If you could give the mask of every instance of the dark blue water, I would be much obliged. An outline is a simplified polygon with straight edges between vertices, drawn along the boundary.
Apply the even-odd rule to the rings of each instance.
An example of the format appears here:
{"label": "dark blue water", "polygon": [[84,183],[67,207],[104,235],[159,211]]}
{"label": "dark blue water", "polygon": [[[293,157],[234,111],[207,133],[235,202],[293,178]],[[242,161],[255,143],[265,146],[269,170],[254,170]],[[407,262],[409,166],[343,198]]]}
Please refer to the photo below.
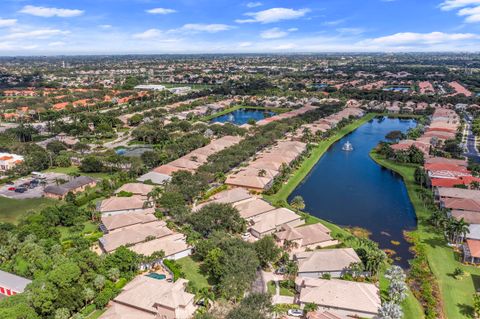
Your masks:
{"label": "dark blue water", "polygon": [[272,116],[276,114],[275,112],[262,110],[258,109],[239,109],[232,112],[215,118],[211,120],[212,123],[216,123],[218,122],[222,123],[229,122],[238,125],[242,125],[248,123],[252,119],[258,121]]}
{"label": "dark blue water", "polygon": [[[389,131],[396,130],[406,131],[416,126],[416,122],[412,120],[406,120],[382,118],[373,120],[365,124],[333,145],[317,163],[310,173],[290,196],[289,201],[298,194],[304,198],[306,206],[305,210],[315,216],[343,226],[357,226],[367,229],[372,233],[370,238],[379,243],[380,247],[395,250],[397,259],[396,264],[407,267],[407,260],[413,256],[409,251],[409,246],[403,236],[403,230],[413,230],[416,226],[416,216],[405,186],[400,176],[378,165],[369,157],[369,153],[385,136]],[[342,151],[342,147],[349,140],[355,150],[349,152]],[[398,241],[401,245],[395,245],[390,241]]]}

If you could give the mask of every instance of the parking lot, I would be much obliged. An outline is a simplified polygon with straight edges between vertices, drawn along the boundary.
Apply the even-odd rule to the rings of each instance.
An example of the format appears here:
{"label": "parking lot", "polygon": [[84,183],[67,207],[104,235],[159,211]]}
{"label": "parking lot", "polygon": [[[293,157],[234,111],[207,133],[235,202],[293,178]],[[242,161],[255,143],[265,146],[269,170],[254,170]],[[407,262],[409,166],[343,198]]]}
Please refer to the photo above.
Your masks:
{"label": "parking lot", "polygon": [[[55,173],[44,173],[46,178],[45,183],[40,183],[35,187],[30,188],[26,187],[22,187],[21,185],[30,183],[35,179],[32,177],[26,177],[15,180],[13,184],[9,184],[0,186],[0,196],[1,196],[13,199],[24,199],[39,198],[43,196],[45,187],[51,185],[57,185],[58,182],[62,183],[71,179],[71,177],[65,174]],[[25,188],[25,191],[23,193],[14,191],[18,188]]]}

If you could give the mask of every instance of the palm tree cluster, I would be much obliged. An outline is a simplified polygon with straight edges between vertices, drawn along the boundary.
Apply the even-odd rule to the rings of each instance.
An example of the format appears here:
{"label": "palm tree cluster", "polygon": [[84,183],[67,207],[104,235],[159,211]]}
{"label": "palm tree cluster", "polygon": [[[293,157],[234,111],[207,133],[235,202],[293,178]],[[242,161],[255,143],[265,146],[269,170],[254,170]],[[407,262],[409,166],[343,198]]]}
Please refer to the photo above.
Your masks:
{"label": "palm tree cluster", "polygon": [[449,242],[453,244],[457,244],[461,243],[462,239],[469,233],[469,225],[462,217],[459,221],[446,213],[448,212],[444,209],[439,209],[434,211],[430,217],[430,223],[437,229],[442,229]]}

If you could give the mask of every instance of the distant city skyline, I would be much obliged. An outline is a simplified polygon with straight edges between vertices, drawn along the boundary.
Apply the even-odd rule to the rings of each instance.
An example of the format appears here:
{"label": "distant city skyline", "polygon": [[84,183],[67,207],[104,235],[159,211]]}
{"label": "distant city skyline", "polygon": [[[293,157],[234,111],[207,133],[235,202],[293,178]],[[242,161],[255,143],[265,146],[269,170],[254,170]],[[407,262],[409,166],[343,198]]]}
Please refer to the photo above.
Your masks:
{"label": "distant city skyline", "polygon": [[0,4],[0,55],[120,54],[181,53],[279,53],[306,52],[357,52],[463,51],[480,52],[480,0],[306,0],[249,1],[213,0],[68,0],[3,0]]}

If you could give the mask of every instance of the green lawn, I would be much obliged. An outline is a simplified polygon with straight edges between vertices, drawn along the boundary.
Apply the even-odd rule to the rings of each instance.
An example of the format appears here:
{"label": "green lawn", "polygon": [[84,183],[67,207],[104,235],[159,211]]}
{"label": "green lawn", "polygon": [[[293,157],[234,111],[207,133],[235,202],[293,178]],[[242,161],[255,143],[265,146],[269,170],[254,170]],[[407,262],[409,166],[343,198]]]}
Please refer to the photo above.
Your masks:
{"label": "green lawn", "polygon": [[57,201],[45,198],[28,199],[24,199],[20,200],[0,197],[0,222],[4,222],[17,223],[19,218],[27,212],[31,210],[37,211],[53,204]]}
{"label": "green lawn", "polygon": [[[450,248],[446,244],[445,239],[428,225],[427,220],[430,215],[429,211],[425,209],[420,198],[416,195],[419,187],[414,181],[414,175],[415,167],[410,165],[404,165],[385,160],[375,153],[371,153],[371,157],[379,164],[400,174],[403,178],[407,187],[410,198],[415,208],[418,220],[418,229],[411,234],[420,240],[425,246],[430,267],[437,280],[442,298],[443,308],[446,318],[473,318],[472,296],[480,285],[480,268],[465,265],[459,262],[459,256]],[[462,268],[465,274],[462,278],[456,279],[451,275],[456,267]]]}
{"label": "green lawn", "polygon": [[190,257],[185,257],[176,261],[182,267],[182,271],[185,275],[186,279],[190,281],[194,284],[197,289],[201,289],[206,287],[210,287],[206,276],[201,273],[200,267],[200,263],[195,261]]}
{"label": "green lawn", "polygon": [[90,314],[90,315],[85,318],[87,319],[96,319],[100,317],[104,312],[106,312],[107,309],[102,309],[100,310],[96,310]]}
{"label": "green lawn", "polygon": [[72,166],[68,167],[61,167],[51,168],[44,171],[42,172],[50,172],[64,174],[70,175],[71,174],[77,174],[82,175],[89,176],[93,178],[99,178],[97,179],[107,178],[112,174],[108,173],[86,173],[80,172],[78,167],[76,166]]}

